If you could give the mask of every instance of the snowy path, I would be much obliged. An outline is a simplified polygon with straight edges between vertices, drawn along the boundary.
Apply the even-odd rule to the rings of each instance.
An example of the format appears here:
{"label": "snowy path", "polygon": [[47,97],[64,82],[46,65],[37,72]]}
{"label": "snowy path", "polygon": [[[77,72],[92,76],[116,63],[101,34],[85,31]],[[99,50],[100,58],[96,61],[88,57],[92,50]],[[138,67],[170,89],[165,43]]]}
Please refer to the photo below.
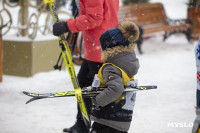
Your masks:
{"label": "snowy path", "polygon": [[[144,41],[142,48],[143,48],[144,54],[138,56],[140,60],[140,69],[136,77],[139,81],[139,85],[157,85],[159,89],[148,91],[138,92],[134,113],[133,121],[129,133],[191,133],[191,125],[195,117],[194,106],[195,106],[196,80],[196,71],[194,53],[194,48],[197,42],[192,45],[187,42],[185,36],[181,35],[171,36],[165,43],[160,36]],[[36,101],[27,105],[24,103],[30,98],[22,94],[22,91],[41,92],[55,92],[68,90],[72,90],[72,85],[67,71],[53,71],[46,73],[39,73],[32,77],[28,78],[4,75],[2,84],[0,82],[0,133],[61,133],[63,128],[73,125],[75,121],[76,111],[76,101],[75,97],[65,98],[49,99]],[[186,18],[186,6],[187,0],[178,0],[174,1],[164,0],[149,0],[152,2],[163,2],[167,13],[170,18]],[[76,73],[79,69],[79,66],[76,66]]]}

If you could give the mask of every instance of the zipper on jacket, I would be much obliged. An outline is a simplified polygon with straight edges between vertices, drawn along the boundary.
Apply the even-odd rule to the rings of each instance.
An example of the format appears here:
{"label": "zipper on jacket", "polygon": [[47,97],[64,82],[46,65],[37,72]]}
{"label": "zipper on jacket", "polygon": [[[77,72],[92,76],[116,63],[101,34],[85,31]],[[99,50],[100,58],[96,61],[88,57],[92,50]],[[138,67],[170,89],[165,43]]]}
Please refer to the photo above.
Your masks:
{"label": "zipper on jacket", "polygon": [[95,41],[92,39],[88,33],[87,29],[86,32],[86,33],[89,38],[93,43],[92,46],[95,46]]}

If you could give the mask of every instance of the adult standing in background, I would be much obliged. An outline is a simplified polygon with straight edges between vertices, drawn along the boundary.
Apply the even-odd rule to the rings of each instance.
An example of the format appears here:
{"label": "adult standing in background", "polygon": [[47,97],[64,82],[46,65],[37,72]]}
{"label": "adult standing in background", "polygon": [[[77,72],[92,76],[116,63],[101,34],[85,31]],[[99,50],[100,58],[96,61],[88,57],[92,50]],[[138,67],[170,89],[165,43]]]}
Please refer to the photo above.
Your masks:
{"label": "adult standing in background", "polygon": [[192,131],[192,133],[200,133],[200,38],[199,36],[199,40],[197,45],[195,49],[196,60],[197,72],[197,84],[196,99],[196,119],[195,119]]}
{"label": "adult standing in background", "polygon": [[[196,116],[193,127],[192,132],[193,133],[200,133],[200,36],[198,42],[198,43],[195,49],[196,64],[197,68],[197,84],[196,99]],[[197,0],[197,7],[200,7],[200,0]]]}
{"label": "adult standing in background", "polygon": [[[67,22],[59,22],[54,24],[53,27],[53,33],[56,37],[66,32],[70,32],[74,33],[82,31],[84,43],[84,49],[83,47],[84,55],[84,59],[77,77],[81,88],[86,87],[91,85],[95,74],[97,74],[97,73],[103,62],[101,59],[101,46],[99,40],[100,37],[103,32],[118,25],[118,20],[119,0],[77,0],[78,5],[79,9],[79,16],[76,18],[67,20]],[[84,123],[79,107],[78,108],[77,120],[76,123],[70,128],[65,128],[62,132],[69,133],[88,133],[89,131]],[[91,99],[84,99],[89,114],[91,113],[90,110],[92,103],[91,104]]]}

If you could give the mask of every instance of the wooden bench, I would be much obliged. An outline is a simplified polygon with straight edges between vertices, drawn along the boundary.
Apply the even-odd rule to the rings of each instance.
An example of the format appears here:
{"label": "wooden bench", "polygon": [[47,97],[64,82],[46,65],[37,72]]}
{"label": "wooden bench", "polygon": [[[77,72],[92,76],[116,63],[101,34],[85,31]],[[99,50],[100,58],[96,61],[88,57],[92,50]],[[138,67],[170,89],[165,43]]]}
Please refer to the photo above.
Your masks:
{"label": "wooden bench", "polygon": [[192,39],[194,40],[198,40],[200,35],[200,7],[198,8],[194,7],[190,7],[188,8],[187,17],[193,20],[193,30]]}
{"label": "wooden bench", "polygon": [[192,33],[192,25],[193,27],[192,20],[190,19],[185,19],[173,20],[168,18],[165,12],[163,5],[160,3],[147,3],[143,4],[136,4],[125,6],[120,7],[118,15],[119,21],[123,21],[126,20],[131,21],[135,23],[139,26],[141,31],[141,35],[139,39],[138,45],[138,49],[140,53],[142,53],[141,46],[143,40],[142,37],[143,35],[150,34],[158,32],[165,32],[164,36],[163,41],[165,40],[171,35],[175,33],[183,33],[186,35],[187,39],[190,43],[191,39]]}

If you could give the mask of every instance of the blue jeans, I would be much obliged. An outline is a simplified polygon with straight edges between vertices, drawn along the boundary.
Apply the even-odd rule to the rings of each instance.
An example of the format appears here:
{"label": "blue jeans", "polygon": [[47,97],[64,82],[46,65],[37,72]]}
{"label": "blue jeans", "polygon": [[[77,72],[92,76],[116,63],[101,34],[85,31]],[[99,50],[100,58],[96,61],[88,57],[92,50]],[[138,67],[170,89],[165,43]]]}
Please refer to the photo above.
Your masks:
{"label": "blue jeans", "polygon": [[200,108],[200,90],[197,90],[196,97],[197,101],[196,99],[197,104],[197,107]]}

